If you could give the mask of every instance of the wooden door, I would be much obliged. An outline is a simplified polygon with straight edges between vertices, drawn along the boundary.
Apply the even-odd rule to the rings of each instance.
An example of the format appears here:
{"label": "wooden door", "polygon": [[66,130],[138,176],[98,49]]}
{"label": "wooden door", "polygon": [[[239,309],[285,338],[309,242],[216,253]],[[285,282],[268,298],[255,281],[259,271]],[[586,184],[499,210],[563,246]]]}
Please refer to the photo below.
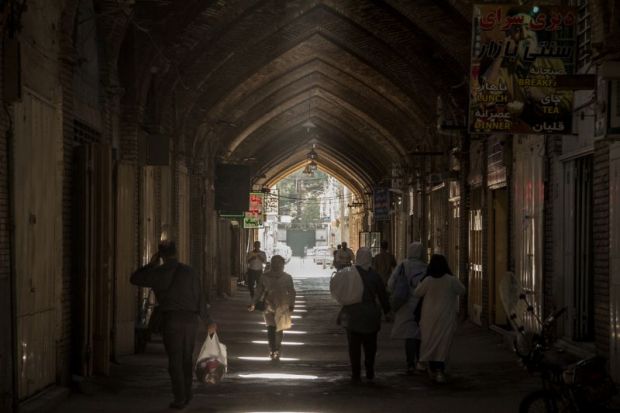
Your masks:
{"label": "wooden door", "polygon": [[63,240],[62,235],[62,175],[63,171],[62,120],[59,108],[26,90],[22,101],[15,104],[15,135],[13,142],[14,223],[17,333],[16,339],[18,384],[18,398],[23,399],[55,382],[57,361],[58,345],[62,315],[61,309]]}
{"label": "wooden door", "polygon": [[493,252],[489,255],[490,299],[491,319],[494,324],[502,326],[507,325],[507,319],[500,295],[500,286],[503,278],[506,274],[508,270],[508,196],[507,189],[504,188],[492,191],[491,227],[490,230],[489,251]]}
{"label": "wooden door", "polygon": [[137,177],[136,176],[136,167],[130,164],[122,163],[117,166],[116,179],[116,232],[115,237],[116,241],[115,264],[115,315],[114,319],[115,329],[114,355],[123,355],[132,354],[134,350],[134,345],[136,310],[136,294],[135,287],[128,282],[137,265],[136,234],[137,223],[134,216],[135,206]]}
{"label": "wooden door", "polygon": [[472,321],[478,324],[482,324],[483,288],[484,290],[483,279],[483,243],[484,225],[482,209],[483,203],[483,191],[482,187],[478,187],[471,190],[471,200],[469,224],[469,292],[468,301],[469,307],[468,311]]}
{"label": "wooden door", "polygon": [[77,310],[75,317],[79,351],[79,373],[85,376],[96,374],[109,375],[110,357],[112,350],[111,338],[113,313],[112,243],[113,231],[112,170],[111,148],[107,145],[97,144],[87,144],[77,148],[76,178],[78,227],[76,255],[77,261],[75,284]]}
{"label": "wooden door", "polygon": [[178,241],[177,243],[179,258],[182,263],[190,263],[190,190],[190,181],[188,172],[186,168],[180,167],[178,173],[178,181],[177,185],[178,189]]}
{"label": "wooden door", "polygon": [[157,230],[155,189],[156,189],[156,166],[144,166],[143,172],[141,202],[142,212],[141,229],[142,240],[141,244],[142,248],[142,264],[148,263],[151,257],[157,250],[160,235]]}
{"label": "wooden door", "polygon": [[610,213],[609,220],[610,224],[609,228],[610,236],[610,266],[609,270],[610,278],[610,329],[610,364],[612,376],[616,382],[620,380],[620,143],[614,143],[610,148],[609,181],[609,209]]}

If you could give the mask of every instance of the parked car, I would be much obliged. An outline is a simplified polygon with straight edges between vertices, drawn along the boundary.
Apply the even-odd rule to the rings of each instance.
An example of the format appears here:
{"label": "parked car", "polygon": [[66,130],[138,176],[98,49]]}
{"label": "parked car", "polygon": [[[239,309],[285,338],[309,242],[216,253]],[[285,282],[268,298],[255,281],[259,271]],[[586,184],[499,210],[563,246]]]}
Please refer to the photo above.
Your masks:
{"label": "parked car", "polygon": [[333,253],[334,249],[328,246],[320,246],[314,248],[315,252],[313,260],[315,264],[320,265],[325,265],[323,266],[329,265],[331,266],[333,262]]}
{"label": "parked car", "polygon": [[278,255],[282,256],[285,260],[285,264],[289,262],[292,256],[292,250],[288,245],[280,243],[278,243],[276,247],[274,249],[274,255]]}

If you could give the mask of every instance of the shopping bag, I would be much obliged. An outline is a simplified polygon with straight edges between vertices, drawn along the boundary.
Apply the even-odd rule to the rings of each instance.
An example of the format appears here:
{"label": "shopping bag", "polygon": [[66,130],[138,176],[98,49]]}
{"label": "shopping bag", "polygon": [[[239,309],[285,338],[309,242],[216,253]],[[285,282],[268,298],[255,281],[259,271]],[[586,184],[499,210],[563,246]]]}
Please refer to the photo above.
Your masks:
{"label": "shopping bag", "polygon": [[195,373],[198,381],[208,384],[216,384],[220,382],[227,371],[227,349],[225,345],[220,342],[216,332],[212,335],[208,334],[198,356],[195,368]]}
{"label": "shopping bag", "polygon": [[344,305],[356,304],[361,302],[364,288],[362,279],[355,265],[338,270],[332,277],[330,281],[330,292],[332,296],[339,304]]}

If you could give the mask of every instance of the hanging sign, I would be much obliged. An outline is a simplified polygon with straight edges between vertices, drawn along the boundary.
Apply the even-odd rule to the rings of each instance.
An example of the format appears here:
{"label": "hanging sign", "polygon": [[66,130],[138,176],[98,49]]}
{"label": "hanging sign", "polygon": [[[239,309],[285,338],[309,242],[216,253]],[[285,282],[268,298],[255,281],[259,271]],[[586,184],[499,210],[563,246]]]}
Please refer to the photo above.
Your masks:
{"label": "hanging sign", "polygon": [[244,219],[244,223],[243,227],[246,229],[250,229],[263,228],[264,224],[263,215],[250,212],[245,212]]}
{"label": "hanging sign", "polygon": [[279,211],[279,202],[278,189],[273,189],[269,193],[265,193],[264,204],[264,211],[266,215],[278,215]]}
{"label": "hanging sign", "polygon": [[251,192],[249,195],[249,206],[248,210],[244,215],[244,228],[248,229],[259,228],[263,228],[264,222],[264,200],[265,194],[261,192]]}
{"label": "hanging sign", "polygon": [[573,90],[562,89],[562,79],[574,73],[575,61],[577,13],[575,8],[559,6],[519,6],[503,4],[482,4],[474,6],[470,82],[469,132],[476,133],[561,134],[572,133],[572,122]]}
{"label": "hanging sign", "polygon": [[265,194],[261,192],[251,192],[249,196],[249,207],[248,211],[255,214],[264,214],[264,198]]}
{"label": "hanging sign", "polygon": [[374,216],[375,220],[385,220],[389,219],[390,205],[390,192],[388,188],[375,188],[373,195],[374,195]]}

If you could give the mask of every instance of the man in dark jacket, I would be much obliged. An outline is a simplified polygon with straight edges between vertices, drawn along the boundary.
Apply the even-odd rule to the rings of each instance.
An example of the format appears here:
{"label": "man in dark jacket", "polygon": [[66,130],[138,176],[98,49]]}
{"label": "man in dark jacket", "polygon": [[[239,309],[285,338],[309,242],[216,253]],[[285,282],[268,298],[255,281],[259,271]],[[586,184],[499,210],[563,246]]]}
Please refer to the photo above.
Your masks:
{"label": "man in dark jacket", "polygon": [[192,397],[193,353],[198,323],[198,315],[207,325],[208,334],[216,332],[216,326],[209,317],[200,278],[192,268],[179,262],[176,257],[176,246],[171,240],[160,243],[158,250],[152,257],[149,263],[133,273],[130,280],[132,284],[153,289],[163,318],[163,341],[169,360],[169,373],[171,378],[174,400],[170,405],[171,408],[182,409],[189,403]]}

